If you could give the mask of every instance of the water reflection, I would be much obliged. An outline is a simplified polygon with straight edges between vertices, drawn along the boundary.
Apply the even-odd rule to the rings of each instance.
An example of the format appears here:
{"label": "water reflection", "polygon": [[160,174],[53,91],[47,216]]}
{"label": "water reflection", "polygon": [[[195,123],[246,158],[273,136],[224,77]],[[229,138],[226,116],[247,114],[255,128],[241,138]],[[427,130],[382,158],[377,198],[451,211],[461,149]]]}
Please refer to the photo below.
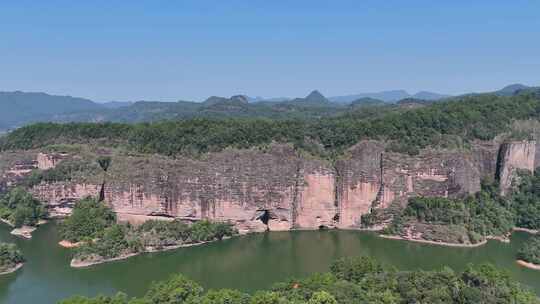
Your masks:
{"label": "water reflection", "polygon": [[180,272],[199,282],[206,288],[235,288],[250,292],[255,290],[269,287],[274,283],[293,276],[300,277],[316,272],[326,271],[333,260],[343,256],[366,255],[375,256],[381,261],[401,269],[436,269],[446,265],[458,270],[463,270],[467,263],[490,262],[506,269],[511,275],[540,293],[540,271],[521,268],[515,264],[514,258],[517,248],[529,237],[522,233],[515,233],[510,244],[493,241],[480,248],[449,248],[378,238],[375,234],[353,231],[302,231],[259,234],[236,238],[216,243],[166,252],[142,255],[123,261],[82,269],[69,268],[70,251],[56,245],[58,241],[56,224],[50,223],[36,231],[32,240],[19,239],[10,235],[7,227],[0,227],[0,240],[17,242],[28,260],[23,269],[14,274],[0,277],[0,302],[21,304],[40,303],[52,303],[74,294],[88,295],[107,294],[123,291],[132,296],[141,296],[153,281],[165,279],[172,274]]}

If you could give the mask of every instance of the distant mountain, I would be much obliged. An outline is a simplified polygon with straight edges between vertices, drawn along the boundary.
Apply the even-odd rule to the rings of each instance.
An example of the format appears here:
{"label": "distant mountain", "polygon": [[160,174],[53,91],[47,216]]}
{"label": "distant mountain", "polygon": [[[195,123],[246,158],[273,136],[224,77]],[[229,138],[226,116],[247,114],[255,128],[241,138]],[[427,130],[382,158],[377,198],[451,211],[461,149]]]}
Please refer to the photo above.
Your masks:
{"label": "distant mountain", "polygon": [[416,99],[427,100],[431,100],[433,101],[451,97],[451,95],[440,94],[438,93],[426,91],[421,91],[409,97]]}
{"label": "distant mountain", "polygon": [[363,98],[371,98],[381,100],[385,102],[396,102],[403,99],[408,98],[415,98],[429,100],[436,100],[446,98],[451,96],[427,91],[421,91],[413,95],[404,90],[390,90],[388,91],[377,92],[369,93],[362,93],[350,95],[339,96],[331,97],[328,99],[334,102],[345,103],[349,103],[355,100]]}
{"label": "distant mountain", "polygon": [[382,100],[368,97],[362,97],[364,98],[360,98],[351,102],[351,107],[356,108],[360,107],[373,106],[378,106],[388,104]]}
{"label": "distant mountain", "polygon": [[[447,95],[426,91],[422,91],[412,95],[403,90],[397,90],[341,96],[328,98],[315,89],[305,97],[292,99],[282,97],[276,98],[250,97],[243,95],[237,95],[230,97],[211,96],[203,102],[192,102],[188,101],[168,102],[152,101],[96,103],[87,99],[68,96],[60,96],[43,93],[9,92],[0,92],[0,132],[38,121],[71,122],[100,122],[104,121],[121,122],[147,122],[167,119],[171,120],[197,117],[218,118],[240,117],[251,118],[296,119],[316,118],[354,112],[355,116],[372,116],[384,111],[428,105],[434,101],[449,98]],[[540,87],[531,87],[520,84],[512,84],[490,94],[508,96],[530,91],[540,96]],[[469,93],[474,95],[483,93]]]}
{"label": "distant mountain", "polygon": [[357,94],[340,96],[330,97],[329,100],[334,102],[345,103],[349,103],[355,100],[366,97],[377,99],[387,102],[393,102],[410,96],[406,91],[402,90],[392,90],[390,91],[386,91],[370,93],[361,93]]}
{"label": "distant mountain", "polygon": [[510,96],[514,95],[520,91],[523,91],[531,88],[531,87],[521,84],[513,84],[506,86],[494,93],[500,96]]}
{"label": "distant mountain", "polygon": [[56,115],[65,113],[91,111],[105,108],[103,106],[87,99],[68,96],[60,96],[41,93],[25,92],[17,91],[15,92],[0,92],[0,123],[5,127],[12,128],[31,122],[40,121],[48,121],[53,119]]}
{"label": "distant mountain", "polygon": [[247,96],[241,95],[236,95],[229,98],[214,96],[212,96],[206,99],[202,104],[205,106],[210,106],[218,104],[248,104],[249,101]]}
{"label": "distant mountain", "polygon": [[330,105],[330,101],[323,95],[317,90],[315,90],[303,98],[296,98],[289,101],[282,102],[281,104],[297,105],[306,106],[326,106]]}
{"label": "distant mountain", "polygon": [[317,90],[313,90],[309,95],[304,98],[305,101],[309,103],[328,103],[329,101],[328,99]]}
{"label": "distant mountain", "polygon": [[134,104],[134,102],[129,101],[125,102],[117,101],[113,101],[109,102],[101,103],[102,106],[106,108],[113,109],[130,106]]}
{"label": "distant mountain", "polygon": [[277,97],[267,98],[259,96],[255,97],[251,97],[247,96],[248,100],[250,103],[267,102],[281,102],[291,100],[291,98],[285,97]]}

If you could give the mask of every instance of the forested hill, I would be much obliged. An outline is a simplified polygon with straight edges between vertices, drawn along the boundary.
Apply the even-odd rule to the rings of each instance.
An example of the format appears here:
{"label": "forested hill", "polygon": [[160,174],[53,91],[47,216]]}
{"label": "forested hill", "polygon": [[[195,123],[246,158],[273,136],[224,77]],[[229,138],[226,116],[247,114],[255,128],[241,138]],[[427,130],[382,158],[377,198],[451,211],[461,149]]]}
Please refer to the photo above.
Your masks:
{"label": "forested hill", "polygon": [[[378,94],[360,94],[328,98],[316,90],[303,98],[283,99],[277,101],[273,99],[252,101],[248,96],[238,95],[228,98],[212,96],[204,102],[179,101],[173,102],[148,101],[96,103],[87,99],[68,96],[58,96],[41,93],[11,92],[0,92],[0,132],[38,122],[117,122],[124,123],[153,122],[163,120],[175,120],[195,118],[258,118],[281,119],[315,119],[323,117],[337,116],[367,105],[390,106],[402,104],[397,97],[389,100],[387,94],[383,94],[378,98],[373,98]],[[408,107],[436,102],[448,96],[427,92],[420,92],[414,95],[410,95],[404,91],[396,96],[406,99]],[[537,88],[514,84],[492,93],[501,96],[512,96],[519,92],[540,91],[539,87]],[[390,93],[399,91],[386,91]],[[411,100],[416,101],[412,105]]]}
{"label": "forested hill", "polygon": [[31,122],[46,120],[52,120],[57,115],[64,113],[90,111],[102,108],[103,107],[87,99],[79,98],[68,96],[56,96],[43,93],[30,93],[15,91],[17,92],[0,92],[0,129],[16,126]]}
{"label": "forested hill", "polygon": [[[508,97],[490,94],[470,96],[420,107],[366,107],[337,116],[306,120],[279,120],[248,118],[214,119],[200,118],[194,119],[132,124],[114,123],[71,123],[67,124],[45,123],[36,124],[17,129],[1,139],[0,146],[2,150],[11,149],[26,149],[42,147],[50,144],[95,142],[105,146],[122,145],[129,149],[145,153],[158,153],[166,155],[194,155],[211,151],[218,151],[228,147],[245,148],[267,144],[273,141],[291,143],[298,147],[317,155],[328,156],[334,155],[353,145],[362,139],[378,139],[391,141],[390,150],[415,154],[420,149],[427,146],[453,147],[462,147],[474,139],[488,140],[504,132],[510,131],[512,122],[516,120],[537,119],[540,112],[540,97],[530,92]],[[524,136],[516,133],[512,136]]]}

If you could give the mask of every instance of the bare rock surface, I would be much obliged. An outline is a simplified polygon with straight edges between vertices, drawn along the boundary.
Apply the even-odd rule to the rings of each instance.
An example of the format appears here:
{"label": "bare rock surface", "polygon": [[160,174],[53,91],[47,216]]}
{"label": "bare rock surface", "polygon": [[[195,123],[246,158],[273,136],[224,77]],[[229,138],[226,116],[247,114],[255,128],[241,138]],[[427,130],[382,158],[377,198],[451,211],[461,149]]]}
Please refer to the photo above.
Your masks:
{"label": "bare rock surface", "polygon": [[[386,151],[385,143],[372,140],[360,141],[333,163],[299,153],[289,145],[273,144],[268,147],[242,150],[232,149],[206,154],[200,160],[182,157],[172,158],[156,155],[112,154],[112,164],[107,172],[92,171],[84,175],[84,179],[74,178],[68,181],[40,184],[32,188],[33,194],[47,204],[51,214],[57,217],[68,216],[75,201],[86,196],[98,196],[104,182],[104,198],[122,219],[137,222],[152,218],[165,219],[179,218],[192,221],[203,219],[233,222],[241,232],[274,230],[333,228],[357,228],[361,226],[361,216],[377,209],[386,209],[395,203],[404,205],[409,197],[422,196],[461,197],[479,191],[481,178],[498,176],[503,190],[507,192],[517,169],[533,170],[536,159],[536,141],[499,143],[494,141],[473,143],[471,149],[463,150],[426,149],[414,156]],[[6,188],[15,184],[34,170],[51,169],[70,155],[57,153],[53,154],[33,151],[24,153],[6,152],[0,153],[0,184]]]}

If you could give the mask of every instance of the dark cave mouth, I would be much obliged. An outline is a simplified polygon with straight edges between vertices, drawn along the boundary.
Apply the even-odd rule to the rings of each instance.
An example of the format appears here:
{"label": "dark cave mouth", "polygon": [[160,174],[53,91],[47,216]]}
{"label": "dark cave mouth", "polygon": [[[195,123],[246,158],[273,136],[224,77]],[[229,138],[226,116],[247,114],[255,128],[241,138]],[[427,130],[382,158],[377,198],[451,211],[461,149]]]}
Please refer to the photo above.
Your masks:
{"label": "dark cave mouth", "polygon": [[256,219],[260,220],[263,224],[268,225],[268,223],[270,220],[272,218],[269,210],[260,210],[261,213]]}

